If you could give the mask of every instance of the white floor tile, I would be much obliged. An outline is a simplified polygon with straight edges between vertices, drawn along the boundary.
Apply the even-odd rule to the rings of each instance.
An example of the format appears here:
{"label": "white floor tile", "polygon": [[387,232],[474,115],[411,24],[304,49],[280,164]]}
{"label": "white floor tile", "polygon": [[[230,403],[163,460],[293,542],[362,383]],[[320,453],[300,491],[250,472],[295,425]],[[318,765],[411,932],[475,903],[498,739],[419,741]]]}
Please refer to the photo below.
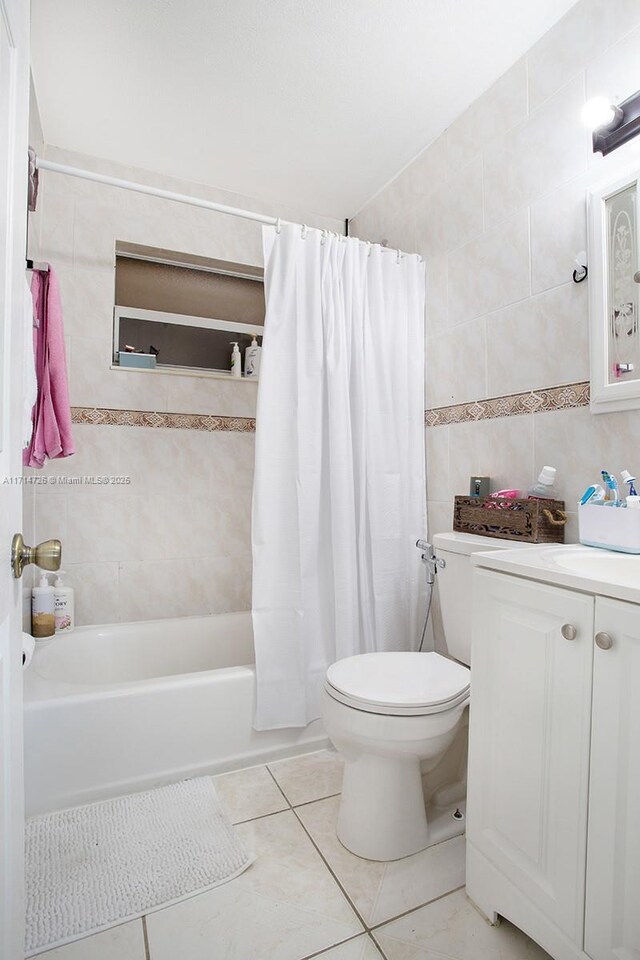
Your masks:
{"label": "white floor tile", "polygon": [[382,955],[375,944],[368,935],[365,935],[333,948],[320,954],[313,958],[313,960],[383,960]]}
{"label": "white floor tile", "polygon": [[480,915],[470,902],[463,891],[457,891],[406,916],[398,919],[373,932],[388,960],[432,960],[436,957],[446,956],[455,960],[552,960],[541,948],[515,927],[505,921],[499,926],[493,927]]}
{"label": "white floor tile", "polygon": [[296,812],[346,891],[367,923],[373,926],[443,895],[463,885],[465,877],[465,849],[464,838],[460,837],[438,844],[410,857],[388,863],[383,863],[360,859],[345,849],[336,837],[336,824],[339,805],[339,796],[300,807]]}
{"label": "white floor tile", "polygon": [[39,960],[145,960],[145,951],[142,920],[135,920],[38,955]]}
{"label": "white floor tile", "polygon": [[213,779],[221,801],[233,823],[238,823],[288,809],[287,803],[265,766],[260,766],[219,775]]}
{"label": "white floor tile", "polygon": [[218,888],[148,916],[147,923],[151,960],[174,960],[178,956],[193,960],[258,960],[300,960],[362,932],[362,926],[292,812],[285,812],[242,824],[237,829],[241,837],[257,854],[256,862],[238,878]]}
{"label": "white floor tile", "polygon": [[342,787],[343,761],[335,751],[324,750],[269,764],[269,768],[290,803],[294,806],[325,798],[339,793]]}

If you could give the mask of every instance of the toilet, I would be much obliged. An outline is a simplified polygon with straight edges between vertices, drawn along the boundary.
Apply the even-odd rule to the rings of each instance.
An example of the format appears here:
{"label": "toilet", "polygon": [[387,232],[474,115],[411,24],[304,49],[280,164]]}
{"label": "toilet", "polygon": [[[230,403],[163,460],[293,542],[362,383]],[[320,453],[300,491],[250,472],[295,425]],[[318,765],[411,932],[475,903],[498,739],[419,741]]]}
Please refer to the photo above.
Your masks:
{"label": "toilet", "polygon": [[[470,696],[471,608],[471,553],[519,546],[512,541],[447,532],[432,537],[437,558],[444,561],[437,573],[438,593],[447,655],[435,652],[393,652],[367,653],[339,660],[328,668],[322,699],[323,719],[328,736],[346,761],[337,828],[338,839],[348,850],[365,859],[387,861],[409,856],[433,844],[464,832],[464,801],[466,789],[466,728]],[[457,740],[459,749],[447,771],[447,754]],[[429,776],[438,771],[435,790],[429,790]]]}

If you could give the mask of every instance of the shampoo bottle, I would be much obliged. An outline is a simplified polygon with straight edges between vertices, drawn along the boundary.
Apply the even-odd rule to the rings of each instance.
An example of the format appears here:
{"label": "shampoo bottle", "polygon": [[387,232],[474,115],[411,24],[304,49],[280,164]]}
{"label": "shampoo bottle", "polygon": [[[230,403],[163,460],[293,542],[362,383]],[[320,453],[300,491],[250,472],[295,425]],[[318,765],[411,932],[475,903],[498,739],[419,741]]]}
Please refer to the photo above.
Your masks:
{"label": "shampoo bottle", "polygon": [[42,572],[38,587],[34,586],[32,590],[32,635],[38,639],[53,636],[55,632],[55,610],[54,589],[49,582],[47,574]]}
{"label": "shampoo bottle", "polygon": [[60,570],[54,582],[55,634],[72,632],[75,624],[74,613],[74,592],[72,587],[66,585],[62,579],[62,575],[65,571]]}
{"label": "shampoo bottle", "polygon": [[258,344],[254,334],[251,344],[245,349],[245,376],[257,378],[259,373],[261,348]]}
{"label": "shampoo bottle", "polygon": [[238,342],[231,342],[233,348],[231,358],[231,373],[232,377],[241,377],[242,371],[242,367],[241,354],[239,348]]}

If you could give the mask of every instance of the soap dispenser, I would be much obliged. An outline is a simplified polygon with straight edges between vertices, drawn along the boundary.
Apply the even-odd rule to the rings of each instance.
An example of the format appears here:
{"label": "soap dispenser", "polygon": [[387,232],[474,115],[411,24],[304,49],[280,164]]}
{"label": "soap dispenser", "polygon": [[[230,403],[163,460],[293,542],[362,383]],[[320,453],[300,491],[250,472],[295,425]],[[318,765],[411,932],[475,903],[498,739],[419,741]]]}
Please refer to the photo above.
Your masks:
{"label": "soap dispenser", "polygon": [[237,378],[241,377],[242,371],[242,366],[241,355],[238,342],[231,342],[232,347],[231,364],[231,376]]}
{"label": "soap dispenser", "polygon": [[34,586],[32,590],[32,635],[37,639],[53,636],[55,632],[55,610],[54,589],[49,582],[47,574],[43,571],[38,586]]}
{"label": "soap dispenser", "polygon": [[259,373],[261,348],[257,342],[256,336],[254,334],[251,344],[245,349],[245,376],[257,378]]}
{"label": "soap dispenser", "polygon": [[75,625],[74,608],[74,593],[73,588],[64,583],[62,576],[66,571],[60,569],[54,582],[55,633],[68,633],[72,631]]}

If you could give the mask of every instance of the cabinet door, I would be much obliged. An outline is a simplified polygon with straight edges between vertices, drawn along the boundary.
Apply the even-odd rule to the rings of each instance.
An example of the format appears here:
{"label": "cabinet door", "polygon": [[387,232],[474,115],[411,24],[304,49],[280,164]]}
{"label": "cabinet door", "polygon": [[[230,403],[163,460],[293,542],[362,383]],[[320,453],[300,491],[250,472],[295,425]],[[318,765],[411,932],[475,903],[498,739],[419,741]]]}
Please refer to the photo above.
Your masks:
{"label": "cabinet door", "polygon": [[577,944],[582,947],[583,935],[592,662],[593,658],[593,597],[485,570],[474,571],[474,626],[472,652],[468,818],[468,838],[522,893]]}
{"label": "cabinet door", "polygon": [[593,710],[587,870],[587,899],[585,933],[585,951],[596,960],[640,960],[640,609],[634,605],[598,597],[596,604],[596,635],[607,635],[613,641],[609,650],[595,646],[594,660]]}

